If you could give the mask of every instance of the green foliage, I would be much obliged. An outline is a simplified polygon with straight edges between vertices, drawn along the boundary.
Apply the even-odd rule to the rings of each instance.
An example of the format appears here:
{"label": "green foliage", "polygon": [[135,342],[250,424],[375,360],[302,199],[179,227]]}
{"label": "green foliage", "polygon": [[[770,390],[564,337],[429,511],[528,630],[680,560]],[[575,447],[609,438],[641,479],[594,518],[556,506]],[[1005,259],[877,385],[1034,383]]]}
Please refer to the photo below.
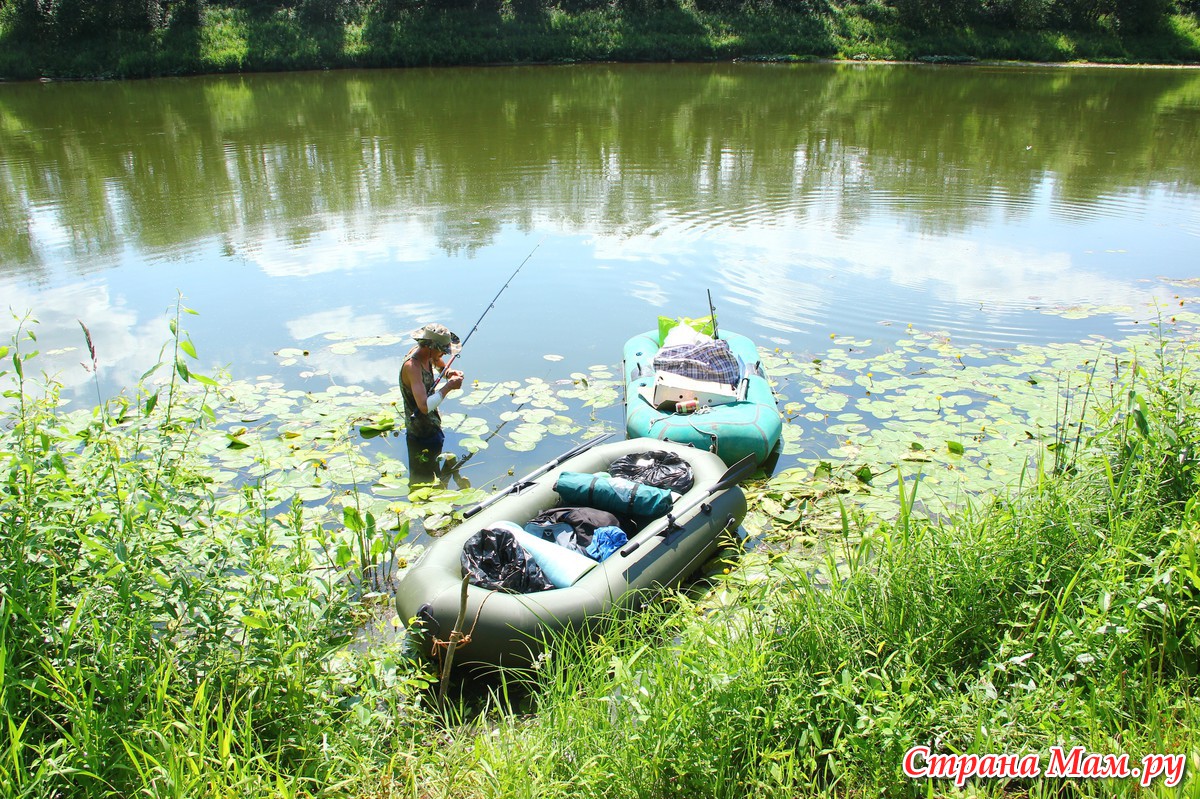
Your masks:
{"label": "green foliage", "polygon": [[[0,353],[6,415],[0,438],[0,775],[14,795],[127,796],[409,795],[670,796],[925,795],[941,787],[905,778],[897,766],[910,746],[930,743],[938,752],[1045,752],[1050,745],[1074,741],[1100,752],[1187,752],[1200,745],[1200,500],[1200,396],[1194,343],[1164,334],[1137,338],[1137,357],[1111,357],[1114,382],[1090,359],[1080,371],[1072,347],[1024,348],[1021,364],[994,363],[994,381],[1025,385],[1032,409],[996,408],[1007,420],[1046,418],[1045,456],[1024,475],[1024,489],[931,513],[939,464],[964,472],[988,447],[983,437],[942,426],[976,376],[964,363],[981,354],[920,333],[869,371],[850,356],[862,343],[839,338],[814,367],[811,400],[832,407],[846,369],[874,392],[885,391],[892,371],[910,392],[875,411],[906,416],[902,448],[926,473],[899,470],[888,484],[886,462],[831,452],[809,475],[780,474],[751,492],[755,515],[772,521],[766,547],[720,565],[707,591],[671,596],[640,613],[599,620],[589,636],[562,635],[527,674],[506,674],[482,713],[452,707],[439,719],[422,709],[430,676],[407,658],[394,631],[375,632],[370,647],[343,646],[372,614],[362,582],[408,528],[383,522],[395,484],[388,465],[363,463],[332,431],[349,426],[383,436],[396,424],[384,401],[345,389],[297,410],[285,391],[201,374],[178,308],[161,361],[134,391],[79,413],[62,410],[54,383],[35,391],[36,329],[29,321]],[[609,373],[599,366],[560,390],[535,380],[498,385],[520,403],[509,443],[518,449],[570,424],[560,411],[571,398],[590,408],[615,402]],[[903,367],[904,349],[920,344],[931,383],[919,386]],[[430,489],[429,520],[448,517],[458,500]],[[1081,796],[1108,796],[1121,786],[1081,780],[1071,787]],[[870,515],[866,499],[883,488],[893,494],[890,512]],[[498,386],[481,386],[462,399],[467,408],[488,404]],[[956,365],[956,383],[941,383],[934,352]],[[480,420],[449,414],[446,422],[479,436]],[[1003,783],[979,783],[975,794],[1003,796]],[[1072,376],[1058,381],[1023,370],[1036,366]],[[102,357],[82,327],[91,370]],[[307,351],[280,350],[281,363],[302,361]],[[233,420],[278,416],[252,429]],[[789,374],[786,357],[768,365],[775,375]],[[1038,391],[1056,384],[1048,411]],[[347,339],[342,351],[376,342]]]}
{"label": "green foliage", "polygon": [[[343,650],[367,609],[329,528],[311,523],[311,512],[297,499],[281,508],[266,481],[244,481],[230,493],[221,491],[201,453],[217,382],[189,367],[197,352],[175,318],[163,384],[100,403],[93,412],[64,413],[54,383],[38,394],[29,380],[37,334],[25,325],[10,346],[0,347],[8,422],[0,430],[0,777],[15,795],[130,796],[149,791],[156,795],[253,795],[353,779],[357,769],[398,740],[408,740],[423,724],[417,700],[427,681],[422,669],[406,661],[397,645],[382,644],[361,656]],[[361,539],[375,522],[346,510]],[[86,326],[83,330],[94,371],[99,359]],[[334,753],[326,745],[331,736],[340,744]]]}
{"label": "green foliage", "polygon": [[[1190,454],[1199,442],[1192,346],[1164,343],[1157,363],[1127,374],[1138,401],[1106,403],[1099,413],[1100,434],[1071,471],[1038,470],[1022,492],[936,519],[918,512],[916,481],[899,483],[899,514],[881,522],[841,505],[842,535],[825,535],[815,551],[760,551],[728,566],[703,599],[674,596],[639,615],[607,620],[587,638],[563,636],[527,677],[535,690],[536,716],[503,715],[489,722],[492,731],[461,742],[480,768],[431,781],[425,790],[465,796],[602,794],[617,797],[683,796],[940,795],[945,784],[904,777],[899,766],[907,749],[921,743],[941,753],[1046,752],[1054,745],[1079,744],[1103,753],[1190,752],[1200,741],[1196,698],[1200,644],[1200,505],[1194,496],[1200,471]],[[1112,781],[1072,781],[1071,795],[1106,797],[1131,788]],[[971,795],[1004,796],[1013,786],[985,779],[967,787]]]}
{"label": "green foliage", "polygon": [[[1006,0],[526,0],[290,0],[281,4],[257,0],[48,0],[7,0],[0,9],[0,77],[128,77],[218,71],[599,60],[656,60],[778,56],[904,59],[924,54],[1040,60],[1084,57],[1140,61],[1200,59],[1200,38],[1195,25],[1194,0]],[[1066,47],[1052,41],[1087,37],[1086,46]]]}
{"label": "green foliage", "polygon": [[999,27],[1029,30],[1035,30],[1043,28],[1049,18],[1054,0],[984,0],[983,10],[986,17]]}

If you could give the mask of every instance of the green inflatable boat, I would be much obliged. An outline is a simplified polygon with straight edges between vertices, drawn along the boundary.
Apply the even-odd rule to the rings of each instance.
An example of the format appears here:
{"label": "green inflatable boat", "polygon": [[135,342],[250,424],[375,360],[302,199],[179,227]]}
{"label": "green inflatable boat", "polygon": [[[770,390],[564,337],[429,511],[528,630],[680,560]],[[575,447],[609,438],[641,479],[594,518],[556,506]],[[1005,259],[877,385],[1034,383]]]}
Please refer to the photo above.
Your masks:
{"label": "green inflatable boat", "polygon": [[666,492],[665,516],[641,520],[618,548],[601,561],[593,561],[550,540],[523,541],[524,551],[564,585],[526,594],[468,585],[464,630],[471,638],[456,649],[453,665],[473,667],[524,667],[544,651],[545,636],[569,627],[582,627],[588,619],[616,608],[635,608],[649,596],[676,585],[700,567],[717,549],[722,531],[735,531],[746,513],[746,498],[737,483],[754,472],[750,459],[729,468],[712,452],[645,438],[609,443],[588,442],[537,470],[467,512],[468,519],[433,542],[409,568],[396,588],[396,610],[403,621],[415,620],[413,638],[428,656],[440,642],[447,642],[459,614],[465,569],[464,548],[495,530],[523,525],[547,510],[574,504],[566,493],[566,479],[607,472],[614,463],[675,456],[689,466],[693,485],[683,493],[635,484],[634,492]]}
{"label": "green inflatable boat", "polygon": [[[756,346],[745,336],[721,330],[717,338],[726,341],[741,367],[741,376],[732,398],[711,395],[695,385],[673,391],[662,385],[654,367],[654,358],[661,346],[658,331],[650,331],[630,338],[624,346],[625,424],[628,436],[667,440],[715,452],[729,465],[751,455],[758,466],[777,454],[782,431],[782,421],[773,391],[764,373]],[[699,396],[701,400],[675,402],[668,398],[673,394],[675,398]]]}

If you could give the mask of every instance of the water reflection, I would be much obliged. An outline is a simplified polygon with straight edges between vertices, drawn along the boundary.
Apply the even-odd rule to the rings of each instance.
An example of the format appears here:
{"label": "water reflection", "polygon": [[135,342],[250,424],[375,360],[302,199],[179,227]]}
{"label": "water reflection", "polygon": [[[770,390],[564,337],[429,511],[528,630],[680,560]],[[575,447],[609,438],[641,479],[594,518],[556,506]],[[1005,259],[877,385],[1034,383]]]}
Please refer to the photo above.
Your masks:
{"label": "water reflection", "polygon": [[15,332],[19,318],[32,309],[34,313],[26,319],[24,327],[36,331],[37,342],[25,345],[25,351],[36,350],[42,355],[30,364],[30,378],[42,372],[59,382],[68,390],[91,390],[92,375],[88,370],[90,359],[80,321],[85,320],[99,359],[99,364],[110,384],[131,386],[146,369],[157,362],[168,330],[167,313],[146,315],[143,309],[130,307],[123,299],[114,297],[107,287],[95,280],[88,280],[77,284],[36,291],[13,283],[3,284],[3,312],[13,311],[14,315],[0,320],[0,331],[7,333]]}
{"label": "water reflection", "polygon": [[[805,225],[829,218],[847,235],[878,216],[903,219],[906,227],[934,236],[964,230],[997,213],[1007,222],[1029,218],[1032,200],[1052,174],[1057,211],[1079,220],[1127,214],[1149,187],[1195,191],[1200,175],[1200,140],[1195,135],[1200,95],[1200,74],[1184,70],[974,69],[719,65],[693,68],[608,66],[549,69],[352,72],[76,85],[0,86],[2,254],[5,272],[28,272],[67,254],[79,271],[114,259],[130,242],[147,253],[176,254],[198,240],[219,235],[248,253],[262,240],[284,244],[284,257],[259,254],[266,269],[344,269],[340,245],[394,246],[391,257],[421,259],[432,245],[447,253],[470,253],[490,245],[500,227],[553,220],[569,228],[623,236],[657,229],[665,212],[695,230],[769,224]],[[330,254],[296,263],[285,254],[300,247]]]}
{"label": "water reflection", "polygon": [[[812,346],[811,337],[893,323],[932,322],[1001,342],[1035,335],[1011,316],[1056,304],[1127,305],[1170,292],[1142,278],[1193,276],[1200,201],[1200,73],[1194,70],[963,68],[726,64],[380,71],[219,77],[101,84],[0,85],[0,286],[5,306],[36,309],[43,320],[43,351],[78,346],[75,318],[84,318],[119,379],[137,378],[164,339],[163,309],[183,287],[217,348],[216,364],[273,371],[270,350],[292,343],[309,348],[304,374],[333,382],[395,384],[396,348],[364,348],[350,356],[330,350],[330,341],[397,334],[433,317],[465,329],[538,237],[550,235],[539,261],[488,324],[546,342],[523,353],[480,341],[473,374],[491,380],[541,372],[548,351],[573,364],[612,362],[629,332],[649,327],[658,311],[700,312],[706,285],[738,326],[761,341]],[[557,312],[582,295],[604,322],[578,334]]]}

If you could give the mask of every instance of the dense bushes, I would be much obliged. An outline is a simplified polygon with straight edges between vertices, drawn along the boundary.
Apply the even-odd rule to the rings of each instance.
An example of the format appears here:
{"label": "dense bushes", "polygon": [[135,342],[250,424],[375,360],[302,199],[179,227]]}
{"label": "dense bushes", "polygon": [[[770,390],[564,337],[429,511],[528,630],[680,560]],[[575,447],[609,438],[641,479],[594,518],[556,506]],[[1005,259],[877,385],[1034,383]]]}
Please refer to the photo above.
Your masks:
{"label": "dense bushes", "polygon": [[725,60],[737,58],[828,58],[892,60],[984,59],[1040,61],[1089,60],[1148,63],[1200,62],[1200,0],[0,0],[0,79],[134,77],[223,72],[250,72],[365,67],[597,61]]}
{"label": "dense bushes", "polygon": [[[693,6],[706,11],[748,11],[772,9],[813,16],[851,14],[877,21],[895,14],[908,28],[938,30],[972,23],[1017,29],[1037,29],[1047,25],[1072,29],[1111,27],[1131,33],[1155,30],[1174,13],[1195,13],[1198,0],[872,0],[865,2],[849,0],[613,0],[609,2],[582,0],[504,0],[499,9],[527,16],[560,8],[569,12],[613,7],[625,13],[652,14],[683,6]],[[142,33],[195,24],[201,17],[207,0],[0,0],[0,17],[12,36],[37,38],[44,41],[67,42],[126,33]],[[434,13],[479,9],[476,0],[366,0],[365,4],[357,0],[224,0],[210,5],[253,13],[293,12],[309,24],[335,24],[364,10],[394,16],[396,9]]]}
{"label": "dense bushes", "polygon": [[1163,25],[1171,14],[1187,10],[1177,6],[1175,0],[889,0],[890,4],[898,10],[905,24],[919,29],[934,29],[960,26],[964,24],[983,24],[1016,29],[1036,29],[1046,26],[1070,29],[1090,29],[1100,27],[1116,27],[1122,32],[1137,33],[1153,30]]}

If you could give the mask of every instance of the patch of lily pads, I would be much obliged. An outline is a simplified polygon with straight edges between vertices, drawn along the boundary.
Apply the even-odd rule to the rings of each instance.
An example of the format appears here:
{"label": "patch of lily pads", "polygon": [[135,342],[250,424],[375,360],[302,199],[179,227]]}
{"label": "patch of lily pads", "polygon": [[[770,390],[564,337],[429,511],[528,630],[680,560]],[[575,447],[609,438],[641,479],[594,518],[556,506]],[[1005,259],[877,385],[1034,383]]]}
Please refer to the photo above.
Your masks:
{"label": "patch of lily pads", "polygon": [[[907,327],[890,343],[832,334],[828,348],[817,357],[802,357],[780,350],[763,353],[764,366],[777,391],[785,418],[780,471],[755,485],[745,528],[751,536],[802,542],[840,527],[843,507],[887,519],[898,513],[900,481],[915,481],[927,507],[950,510],[1007,490],[1046,457],[1065,435],[1085,439],[1091,422],[1077,418],[1091,397],[1097,402],[1120,391],[1137,359],[1153,352],[1172,328],[1200,326],[1200,316],[1182,307],[1120,340],[1095,335],[1078,341],[991,349],[974,342],[957,342],[948,332]],[[217,430],[242,420],[261,420],[233,436],[240,445],[252,439],[262,461],[307,476],[282,479],[307,503],[336,502],[337,493],[353,489],[356,502],[375,514],[420,515],[433,527],[450,523],[457,505],[477,501],[480,492],[430,492],[416,509],[405,487],[405,464],[382,452],[371,453],[370,439],[402,433],[402,404],[398,388],[377,393],[358,386],[332,386],[316,391],[288,390],[278,380],[228,381]],[[476,382],[455,400],[461,411],[445,414],[446,429],[458,435],[457,445],[470,456],[497,444],[516,453],[532,453],[553,443],[562,449],[599,426],[597,411],[622,402],[619,364],[593,364],[560,382],[531,378],[493,383]],[[250,468],[246,459],[223,450],[215,453],[224,470]],[[334,346],[373,346],[389,341],[334,336]],[[279,349],[281,367],[301,363],[305,350]],[[1092,307],[1088,315],[1129,313],[1129,309]],[[1074,309],[1043,309],[1048,313],[1074,314]]]}
{"label": "patch of lily pads", "polygon": [[[776,391],[785,420],[779,469],[747,486],[751,502],[743,530],[767,552],[806,551],[845,534],[845,518],[893,519],[912,491],[927,511],[941,514],[1007,492],[1032,471],[1058,462],[1087,443],[1096,422],[1094,411],[1136,389],[1140,361],[1192,345],[1200,318],[1184,304],[1133,325],[1123,339],[1093,335],[1071,342],[992,348],[955,340],[948,332],[907,327],[889,342],[831,335],[827,349],[815,355],[763,350],[763,365]],[[462,508],[486,496],[479,486],[410,488],[404,448],[389,441],[404,434],[403,403],[398,386],[380,390],[358,385],[330,385],[298,388],[276,373],[250,378],[190,373],[180,357],[176,396],[168,403],[164,387],[142,386],[136,398],[118,398],[120,430],[131,436],[162,435],[187,459],[198,480],[219,488],[216,512],[240,513],[247,507],[246,490],[257,491],[281,511],[300,503],[307,523],[330,530],[339,561],[383,553],[396,566],[412,560],[414,529],[435,533],[452,525]],[[495,446],[538,463],[600,432],[618,433],[605,411],[623,402],[620,364],[592,364],[557,382],[536,378],[471,383],[442,413],[459,458],[481,460]],[[309,350],[286,346],[276,351],[281,370],[295,369],[300,382],[314,382]],[[401,338],[332,336],[325,346],[347,356],[362,347],[393,346]],[[82,431],[92,422],[92,410],[64,413],[66,423]]]}
{"label": "patch of lily pads", "polygon": [[[1092,334],[1078,341],[989,349],[974,343],[959,344],[945,331],[922,331],[909,326],[902,337],[881,349],[866,341],[833,336],[830,348],[815,358],[776,350],[764,355],[764,367],[784,399],[783,469],[754,485],[744,530],[755,540],[766,540],[768,550],[806,548],[844,532],[843,518],[856,517],[861,521],[896,519],[905,497],[930,514],[950,513],[1010,491],[1038,470],[1058,467],[1088,445],[1098,420],[1097,409],[1115,407],[1137,392],[1147,358],[1179,363],[1194,346],[1200,315],[1178,308],[1168,315],[1158,309],[1121,339]],[[1090,308],[1088,315],[1108,313],[1110,309]],[[804,435],[788,433],[802,426]]]}

